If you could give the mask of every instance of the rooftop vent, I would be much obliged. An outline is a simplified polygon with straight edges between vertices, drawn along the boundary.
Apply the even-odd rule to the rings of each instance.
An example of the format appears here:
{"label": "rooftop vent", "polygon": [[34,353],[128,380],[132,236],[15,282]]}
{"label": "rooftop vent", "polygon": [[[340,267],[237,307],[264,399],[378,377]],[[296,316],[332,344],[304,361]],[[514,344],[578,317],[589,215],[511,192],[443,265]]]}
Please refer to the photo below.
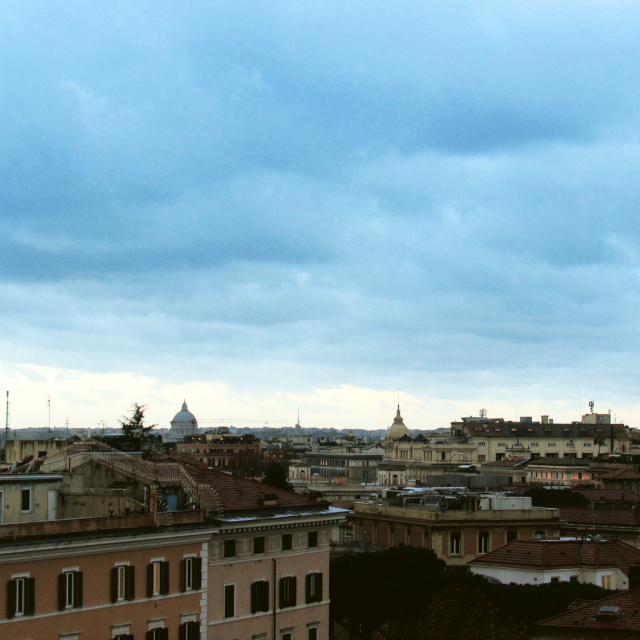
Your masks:
{"label": "rooftop vent", "polygon": [[619,619],[622,613],[621,608],[616,606],[602,606],[596,614],[596,618],[601,619]]}

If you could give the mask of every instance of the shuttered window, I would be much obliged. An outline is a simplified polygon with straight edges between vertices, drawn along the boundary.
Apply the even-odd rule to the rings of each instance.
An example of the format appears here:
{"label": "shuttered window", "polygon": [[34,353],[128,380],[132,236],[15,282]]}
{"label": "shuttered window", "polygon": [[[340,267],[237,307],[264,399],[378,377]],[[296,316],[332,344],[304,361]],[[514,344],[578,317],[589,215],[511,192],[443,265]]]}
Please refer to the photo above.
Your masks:
{"label": "shuttered window", "polygon": [[135,599],[135,567],[121,565],[114,567],[111,571],[111,601],[115,603],[119,601]]}
{"label": "shuttered window", "polygon": [[34,615],[35,611],[35,579],[28,577],[22,577],[10,580],[7,582],[7,618],[13,618],[19,616]]}
{"label": "shuttered window", "polygon": [[199,626],[198,622],[191,621],[181,624],[179,627],[179,636],[178,640],[199,640],[200,636],[199,630]]}
{"label": "shuttered window", "polygon": [[254,614],[260,612],[266,612],[270,610],[269,599],[269,582],[265,581],[256,581],[251,586],[251,613]]}
{"label": "shuttered window", "polygon": [[284,608],[296,606],[296,577],[292,576],[287,576],[280,579],[279,584],[279,607]]}
{"label": "shuttered window", "polygon": [[64,610],[70,608],[77,608],[82,607],[83,601],[83,573],[80,571],[66,571],[58,576],[58,606],[59,610]]}
{"label": "shuttered window", "polygon": [[169,592],[169,563],[164,561],[154,561],[148,565],[147,572],[147,596],[150,597],[160,595],[167,595]]}
{"label": "shuttered window", "polygon": [[235,584],[229,584],[224,586],[224,618],[230,618],[235,616]]}
{"label": "shuttered window", "polygon": [[322,573],[314,572],[308,574],[306,577],[306,603],[308,604],[316,602],[321,602],[323,598],[323,577]]}
{"label": "shuttered window", "polygon": [[197,590],[201,588],[202,576],[202,559],[197,557],[187,557],[182,560],[181,565],[181,591]]}

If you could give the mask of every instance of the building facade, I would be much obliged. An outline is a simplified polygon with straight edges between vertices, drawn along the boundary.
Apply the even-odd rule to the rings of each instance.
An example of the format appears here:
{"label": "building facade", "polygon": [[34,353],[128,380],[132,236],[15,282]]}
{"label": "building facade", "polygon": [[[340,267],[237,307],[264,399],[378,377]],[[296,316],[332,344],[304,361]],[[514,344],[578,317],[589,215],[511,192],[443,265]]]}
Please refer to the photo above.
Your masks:
{"label": "building facade", "polygon": [[462,565],[479,556],[514,540],[519,539],[558,537],[561,529],[557,509],[531,508],[530,498],[511,498],[473,494],[461,495],[447,494],[443,491],[421,494],[417,492],[400,493],[397,497],[382,501],[355,504],[352,517],[355,541],[388,548],[402,545],[415,546],[431,549],[450,566]]}

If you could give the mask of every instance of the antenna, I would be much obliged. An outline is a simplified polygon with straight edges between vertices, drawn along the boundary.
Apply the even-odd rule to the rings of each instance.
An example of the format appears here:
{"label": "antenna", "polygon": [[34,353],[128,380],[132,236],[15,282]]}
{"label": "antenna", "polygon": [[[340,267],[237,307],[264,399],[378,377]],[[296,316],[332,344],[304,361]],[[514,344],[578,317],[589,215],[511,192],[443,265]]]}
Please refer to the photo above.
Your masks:
{"label": "antenna", "polygon": [[7,389],[6,396],[6,412],[5,431],[4,454],[5,463],[7,461],[8,436],[10,417],[10,409],[9,392]]}
{"label": "antenna", "polygon": [[487,410],[483,408],[484,409],[480,409],[480,417],[482,418],[486,418],[487,416]]}
{"label": "antenna", "polygon": [[50,396],[47,396],[48,414],[48,431],[51,432],[51,403]]}
{"label": "antenna", "polygon": [[589,400],[589,405],[590,411],[593,415],[594,412],[594,407],[595,403],[592,399],[590,402]]}

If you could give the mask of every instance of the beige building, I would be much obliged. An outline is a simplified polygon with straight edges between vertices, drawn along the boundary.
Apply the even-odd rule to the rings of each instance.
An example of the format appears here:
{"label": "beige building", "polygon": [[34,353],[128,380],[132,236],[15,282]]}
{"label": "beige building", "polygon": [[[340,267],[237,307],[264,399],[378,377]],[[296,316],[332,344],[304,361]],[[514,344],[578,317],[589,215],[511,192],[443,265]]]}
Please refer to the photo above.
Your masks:
{"label": "beige building", "polygon": [[6,447],[6,463],[10,464],[24,460],[30,455],[36,460],[61,454],[66,449],[67,443],[67,439],[58,437],[47,439],[22,439],[14,438],[14,433],[10,432]]}
{"label": "beige building", "polygon": [[26,474],[6,474],[0,475],[0,525],[51,520],[57,520],[59,508],[60,494],[63,476],[54,474]]}
{"label": "beige building", "polygon": [[397,497],[389,500],[355,504],[353,510],[354,541],[386,547],[396,547],[400,545],[418,546],[431,549],[449,565],[460,565],[516,539],[546,538],[557,537],[560,532],[558,509],[532,508],[530,498],[475,494],[451,495],[426,491],[401,492]]}
{"label": "beige building", "polygon": [[428,476],[454,472],[458,468],[473,464],[482,470],[482,464],[505,460],[536,458],[573,458],[588,459],[600,453],[627,453],[631,444],[631,435],[628,425],[610,423],[610,414],[585,414],[581,421],[568,424],[556,424],[547,416],[542,416],[540,422],[534,422],[529,418],[523,418],[518,422],[487,418],[484,413],[479,417],[467,417],[458,422],[451,422],[450,434],[432,437],[420,436],[413,438],[404,424],[398,407],[398,413],[386,436],[384,462],[407,464],[408,478],[421,482]]}

